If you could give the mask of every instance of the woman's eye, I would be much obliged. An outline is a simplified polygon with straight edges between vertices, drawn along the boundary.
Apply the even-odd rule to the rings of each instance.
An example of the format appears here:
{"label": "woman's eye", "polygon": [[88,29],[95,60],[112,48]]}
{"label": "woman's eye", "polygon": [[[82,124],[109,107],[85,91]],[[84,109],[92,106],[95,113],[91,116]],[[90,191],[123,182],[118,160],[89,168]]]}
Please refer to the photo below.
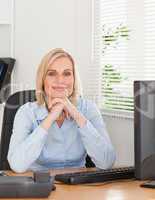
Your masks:
{"label": "woman's eye", "polygon": [[46,75],[51,76],[55,76],[57,74],[54,72],[50,72]]}
{"label": "woman's eye", "polygon": [[[56,76],[58,74],[55,72],[48,72],[47,75],[50,76]],[[67,72],[63,73],[63,76],[70,76],[72,74],[70,72]]]}
{"label": "woman's eye", "polygon": [[69,72],[64,73],[65,76],[70,76],[72,74]]}

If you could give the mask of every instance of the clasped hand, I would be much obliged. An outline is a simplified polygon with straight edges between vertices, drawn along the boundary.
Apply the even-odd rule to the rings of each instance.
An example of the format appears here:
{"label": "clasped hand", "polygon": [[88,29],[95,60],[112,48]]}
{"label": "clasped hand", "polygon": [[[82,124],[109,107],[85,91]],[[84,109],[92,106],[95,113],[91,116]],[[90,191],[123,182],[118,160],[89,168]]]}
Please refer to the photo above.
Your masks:
{"label": "clasped hand", "polygon": [[76,108],[70,101],[67,97],[63,97],[65,98],[55,98],[52,100],[48,102],[48,108],[54,119],[55,120],[56,120],[60,117],[61,113],[62,115],[63,113],[68,120],[71,116],[74,119],[75,118]]}

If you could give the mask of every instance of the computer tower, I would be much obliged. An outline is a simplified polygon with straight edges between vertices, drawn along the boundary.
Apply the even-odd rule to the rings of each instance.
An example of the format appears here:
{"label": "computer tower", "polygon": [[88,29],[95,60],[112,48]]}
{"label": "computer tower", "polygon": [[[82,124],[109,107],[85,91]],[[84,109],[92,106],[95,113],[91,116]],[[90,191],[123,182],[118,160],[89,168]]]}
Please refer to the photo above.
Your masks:
{"label": "computer tower", "polygon": [[142,180],[146,179],[155,178],[155,80],[153,81],[135,81],[134,84],[134,137],[135,157],[135,177]]}

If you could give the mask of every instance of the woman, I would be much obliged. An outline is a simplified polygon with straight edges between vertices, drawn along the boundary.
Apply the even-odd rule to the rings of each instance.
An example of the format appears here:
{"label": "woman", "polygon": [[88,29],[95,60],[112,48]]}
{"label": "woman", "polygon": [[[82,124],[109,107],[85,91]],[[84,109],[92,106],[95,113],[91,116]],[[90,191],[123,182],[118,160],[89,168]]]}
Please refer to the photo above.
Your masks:
{"label": "woman", "polygon": [[87,154],[89,155],[97,167],[105,169],[111,167],[115,160],[115,153],[100,113],[98,109],[94,103],[81,97],[80,82],[79,82],[75,65],[71,55],[62,49],[54,49],[44,56],[38,69],[36,84],[36,94],[37,102],[29,102],[20,107],[16,114],[13,127],[13,133],[10,142],[8,157],[9,164],[12,169],[17,172],[24,172],[27,170],[35,170],[66,167],[81,167],[85,166],[85,159]]}

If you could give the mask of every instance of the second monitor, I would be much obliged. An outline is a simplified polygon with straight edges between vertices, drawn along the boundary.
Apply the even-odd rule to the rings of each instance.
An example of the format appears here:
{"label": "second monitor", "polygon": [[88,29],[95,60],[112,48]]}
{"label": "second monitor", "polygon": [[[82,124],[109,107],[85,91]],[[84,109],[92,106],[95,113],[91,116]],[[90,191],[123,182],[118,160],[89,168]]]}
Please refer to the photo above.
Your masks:
{"label": "second monitor", "polygon": [[135,81],[134,84],[134,119],[135,151],[135,175],[137,179],[139,179],[143,180],[144,179],[155,178],[155,80],[151,81]]}

